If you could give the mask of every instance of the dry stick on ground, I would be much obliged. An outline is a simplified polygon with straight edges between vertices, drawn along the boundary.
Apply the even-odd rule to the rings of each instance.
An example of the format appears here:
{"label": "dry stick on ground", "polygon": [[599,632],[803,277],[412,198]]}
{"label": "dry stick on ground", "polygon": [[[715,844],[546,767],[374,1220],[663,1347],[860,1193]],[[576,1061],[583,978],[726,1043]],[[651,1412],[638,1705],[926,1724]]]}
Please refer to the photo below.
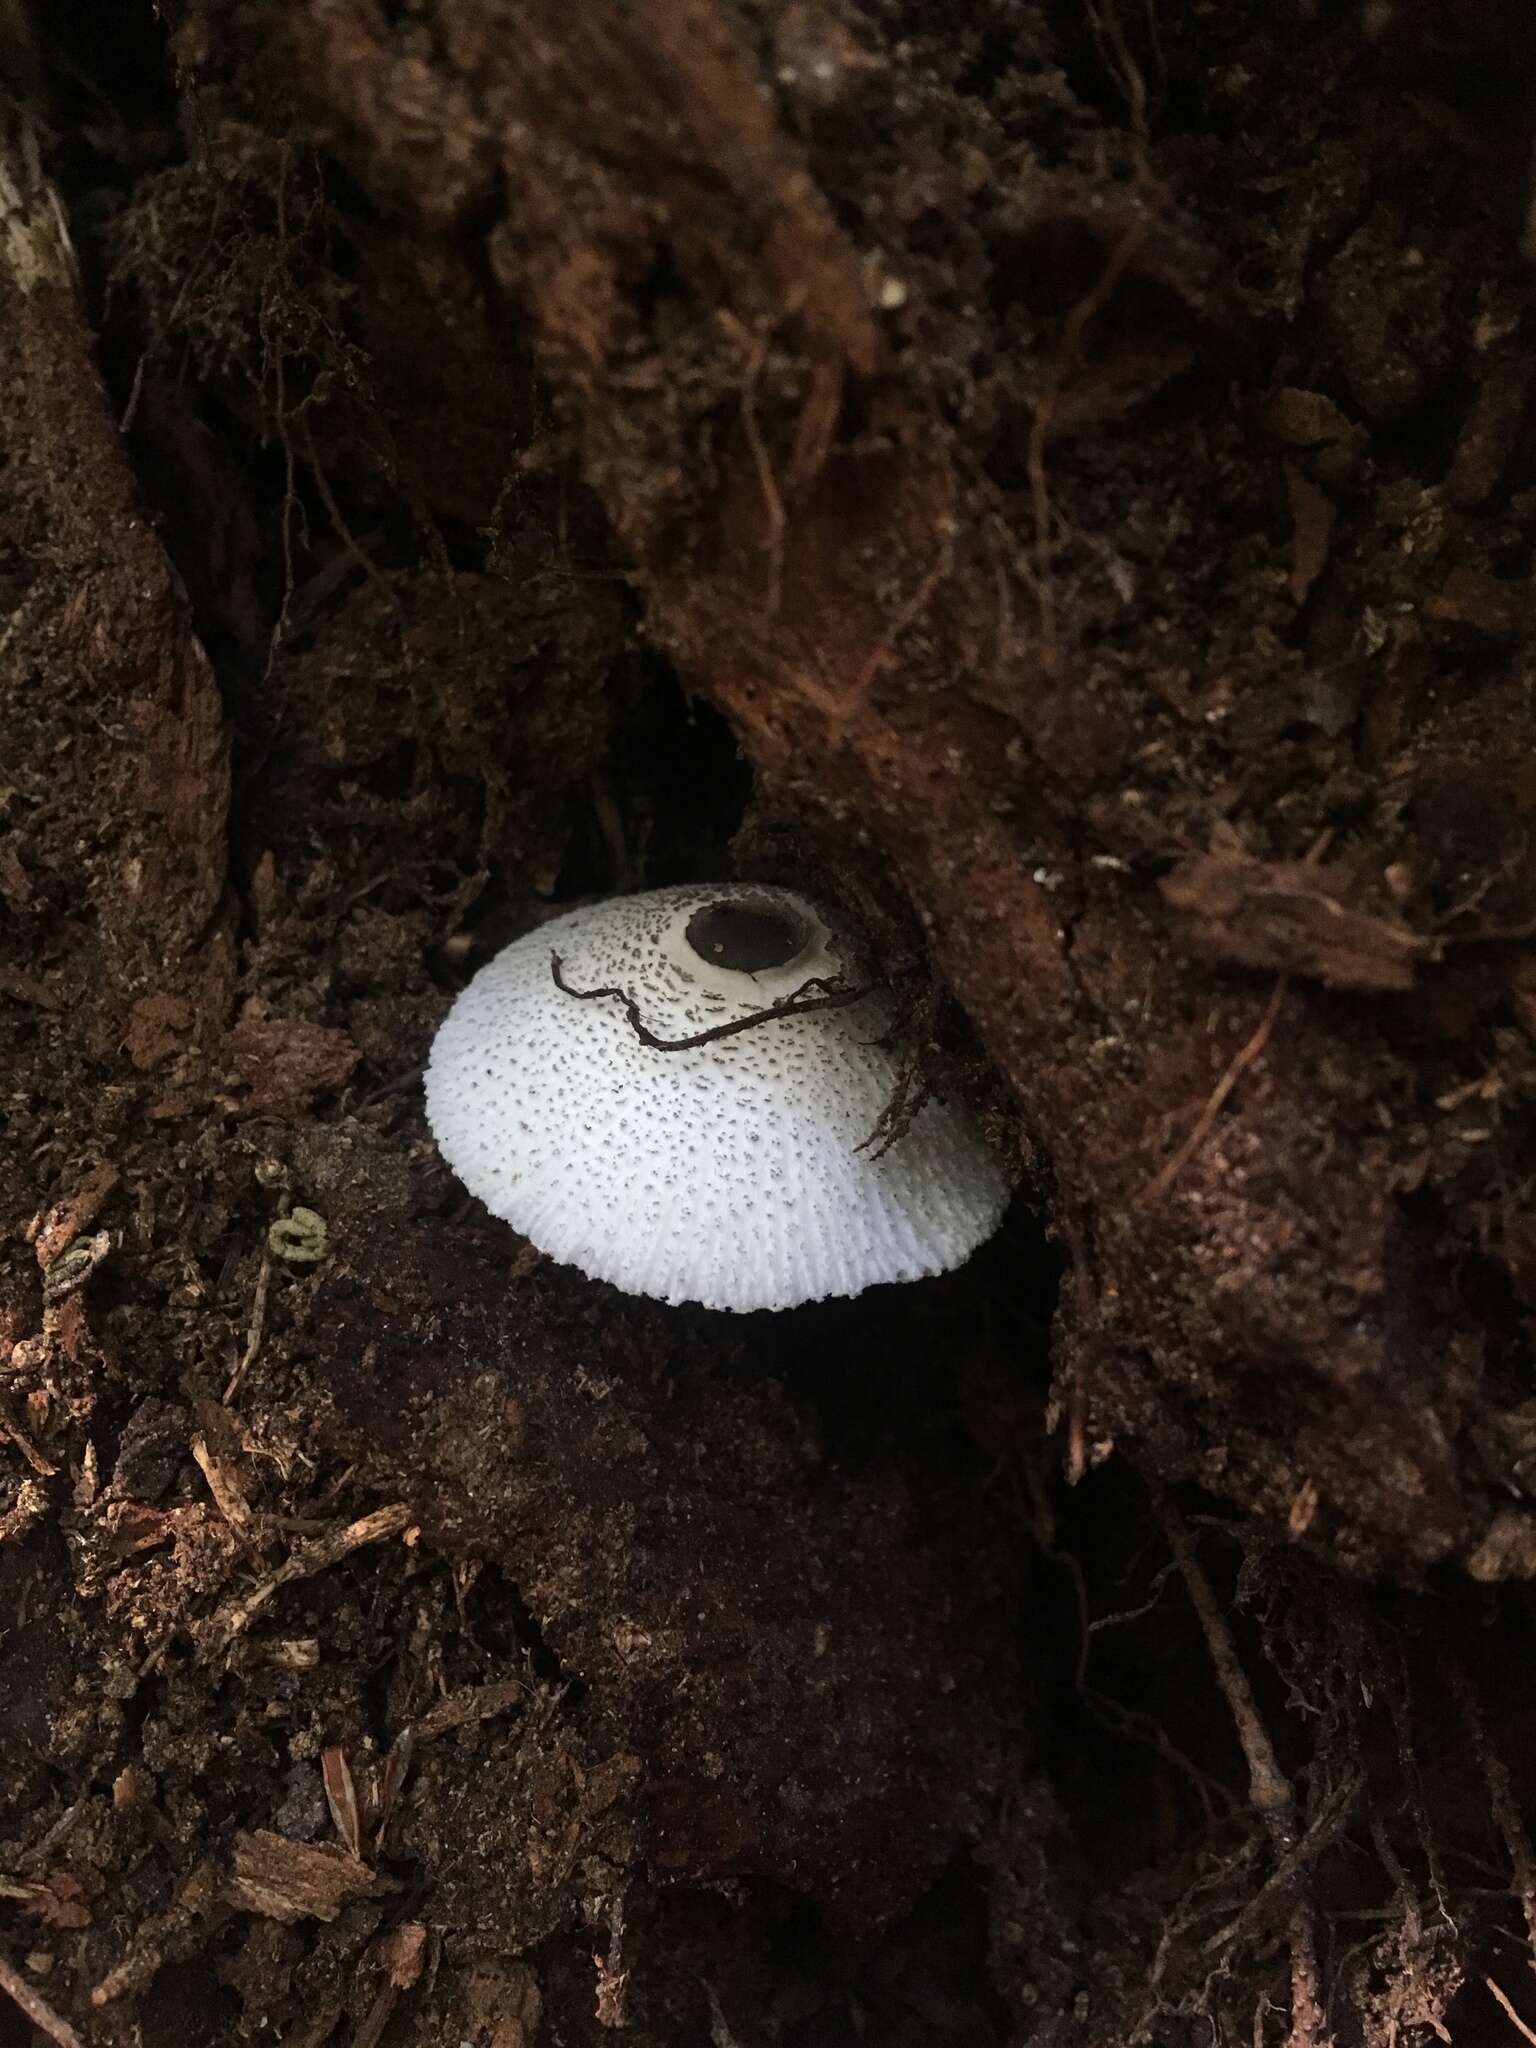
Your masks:
{"label": "dry stick on ground", "polygon": [[[1182,1516],[1170,1499],[1154,1495],[1158,1518],[1175,1557],[1202,1628],[1221,1689],[1231,1711],[1249,1771],[1251,1800],[1266,1827],[1277,1864],[1285,1868],[1299,1845],[1301,1830],[1294,1792],[1279,1763],[1230,1632]],[[1312,1907],[1300,1871],[1293,1871],[1288,1885],[1293,1899],[1288,1926],[1291,1955],[1291,2023],[1288,2048],[1318,2048],[1325,2039]]]}
{"label": "dry stick on ground", "polygon": [[1507,1995],[1491,1976],[1485,1976],[1485,1983],[1510,2020],[1527,2042],[1531,2043],[1536,2048],[1536,2033],[1517,2013]]}
{"label": "dry stick on ground", "polygon": [[255,1588],[218,1608],[208,1625],[207,1637],[210,1653],[224,1651],[282,1586],[321,1572],[355,1550],[401,1533],[411,1520],[410,1509],[402,1503],[377,1510],[315,1539],[296,1551]]}
{"label": "dry stick on ground", "polygon": [[62,2048],[86,2048],[81,2036],[46,2003],[41,1997],[4,1959],[0,1957],[0,1989],[8,1994],[32,2024]]}

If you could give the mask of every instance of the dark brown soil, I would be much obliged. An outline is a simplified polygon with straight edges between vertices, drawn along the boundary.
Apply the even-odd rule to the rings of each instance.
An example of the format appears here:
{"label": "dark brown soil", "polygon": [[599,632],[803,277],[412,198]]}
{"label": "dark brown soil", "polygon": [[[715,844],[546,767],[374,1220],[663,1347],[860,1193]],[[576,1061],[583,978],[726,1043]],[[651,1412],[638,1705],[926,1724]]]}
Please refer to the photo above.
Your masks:
{"label": "dark brown soil", "polygon": [[[0,29],[0,2044],[727,2048],[1508,2042],[1536,2027],[1536,1664],[1536,707],[1534,33],[1521,1],[1131,6],[929,0],[8,0]],[[418,1071],[455,990],[492,951],[576,899],[729,871],[784,879],[840,902],[909,997],[913,1072],[968,1094],[1021,1187],[1003,1232],[956,1276],[772,1317],[664,1310],[551,1266],[459,1191],[423,1125]]]}

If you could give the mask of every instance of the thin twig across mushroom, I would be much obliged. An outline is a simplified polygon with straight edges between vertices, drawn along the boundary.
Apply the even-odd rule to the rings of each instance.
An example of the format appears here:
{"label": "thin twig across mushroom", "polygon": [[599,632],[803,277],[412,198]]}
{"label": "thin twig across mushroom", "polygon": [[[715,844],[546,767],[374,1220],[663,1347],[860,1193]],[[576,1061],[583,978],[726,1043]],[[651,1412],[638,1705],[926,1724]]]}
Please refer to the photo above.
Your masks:
{"label": "thin twig across mushroom", "polygon": [[[601,998],[614,998],[623,1003],[630,1025],[641,1043],[654,1050],[671,1052],[688,1050],[735,1035],[776,1019],[854,1005],[870,994],[872,985],[848,988],[824,977],[811,977],[798,990],[763,1009],[680,1038],[662,1039],[645,1026],[636,1001],[618,986],[577,990],[564,981],[562,958],[552,951],[550,957],[553,983],[563,993],[583,1001]],[[825,991],[819,997],[806,995],[811,988]]]}

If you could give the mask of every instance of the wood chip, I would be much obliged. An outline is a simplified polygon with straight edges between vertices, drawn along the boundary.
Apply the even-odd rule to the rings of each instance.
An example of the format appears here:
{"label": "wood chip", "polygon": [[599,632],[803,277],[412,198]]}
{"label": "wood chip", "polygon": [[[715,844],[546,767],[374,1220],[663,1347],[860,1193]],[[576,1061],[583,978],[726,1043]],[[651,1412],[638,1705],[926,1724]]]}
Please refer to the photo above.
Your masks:
{"label": "wood chip", "polygon": [[318,1096],[339,1089],[351,1077],[362,1055],[346,1031],[304,1019],[275,1015],[258,998],[249,999],[227,1040],[227,1050],[251,1090],[249,1108],[278,1115],[295,1115],[307,1109]]}
{"label": "wood chip", "polygon": [[47,1497],[41,1485],[35,1480],[23,1480],[19,1485],[12,1507],[0,1517],[0,1545],[20,1540],[42,1516],[47,1506]]}
{"label": "wood chip", "polygon": [[67,1929],[78,1930],[91,1925],[92,1914],[83,1902],[83,1889],[80,1881],[69,1872],[53,1872],[46,1882],[22,1883],[0,1876],[0,1898],[12,1900],[46,1925]]}
{"label": "wood chip", "polygon": [[389,2024],[400,1993],[413,1987],[419,1980],[422,1971],[427,1929],[420,1922],[404,1922],[380,1939],[372,1952],[372,1959],[386,1970],[387,1976],[372,2004],[352,2036],[351,2048],[377,2048]]}
{"label": "wood chip", "polygon": [[380,1956],[389,1973],[391,1983],[398,1989],[409,1989],[419,1980],[422,1971],[427,1930],[421,1922],[408,1921],[400,1924],[385,1937],[380,1946]]}
{"label": "wood chip", "polygon": [[318,1669],[321,1659],[321,1649],[318,1637],[275,1638],[260,1645],[259,1654],[270,1664],[279,1669],[296,1672]]}
{"label": "wood chip", "polygon": [[347,1851],[354,1859],[361,1860],[363,1851],[363,1834],[360,1807],[353,1776],[344,1750],[337,1745],[323,1751],[321,1759],[323,1787],[333,1822]]}
{"label": "wood chip", "polygon": [[101,1512],[100,1523],[106,1533],[109,1552],[113,1557],[126,1557],[175,1539],[182,1527],[194,1528],[209,1517],[211,1511],[200,1505],[170,1509],[161,1509],[131,1501],[108,1501]]}
{"label": "wood chip", "polygon": [[33,1471],[43,1478],[55,1476],[58,1469],[38,1448],[22,1424],[4,1400],[0,1398],[0,1439],[8,1438],[13,1442]]}
{"label": "wood chip", "polygon": [[238,1431],[229,1411],[216,1402],[198,1401],[196,1412],[199,1427],[189,1446],[219,1509],[231,1527],[243,1531],[250,1525],[251,1511],[241,1470]]}
{"label": "wood chip", "polygon": [[35,1253],[39,1266],[46,1272],[89,1224],[93,1222],[120,1179],[119,1169],[104,1162],[93,1170],[71,1194],[48,1212],[35,1239]]}
{"label": "wood chip", "polygon": [[20,1003],[49,1012],[57,1012],[62,1006],[62,999],[47,983],[12,967],[0,966],[0,994]]}
{"label": "wood chip", "polygon": [[357,1858],[334,1846],[306,1844],[268,1830],[244,1831],[235,1837],[233,1871],[225,1885],[225,1897],[235,1906],[291,1925],[308,1917],[330,1923],[352,1899],[380,1896],[395,1888],[391,1881],[374,1873]]}
{"label": "wood chip", "polygon": [[506,1679],[461,1689],[449,1695],[412,1724],[416,1742],[429,1742],[454,1729],[493,1717],[525,1702],[530,1689],[520,1680]]}

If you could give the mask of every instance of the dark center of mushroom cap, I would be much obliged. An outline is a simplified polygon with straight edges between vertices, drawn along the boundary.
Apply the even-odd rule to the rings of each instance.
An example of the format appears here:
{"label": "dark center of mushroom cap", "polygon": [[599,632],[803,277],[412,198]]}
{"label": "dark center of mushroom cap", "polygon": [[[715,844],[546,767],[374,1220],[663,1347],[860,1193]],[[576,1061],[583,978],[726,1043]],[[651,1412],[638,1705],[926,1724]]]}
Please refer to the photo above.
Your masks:
{"label": "dark center of mushroom cap", "polygon": [[685,931],[688,944],[706,962],[725,969],[753,973],[786,966],[804,949],[810,935],[802,920],[786,909],[766,903],[720,901],[705,906],[691,917]]}

